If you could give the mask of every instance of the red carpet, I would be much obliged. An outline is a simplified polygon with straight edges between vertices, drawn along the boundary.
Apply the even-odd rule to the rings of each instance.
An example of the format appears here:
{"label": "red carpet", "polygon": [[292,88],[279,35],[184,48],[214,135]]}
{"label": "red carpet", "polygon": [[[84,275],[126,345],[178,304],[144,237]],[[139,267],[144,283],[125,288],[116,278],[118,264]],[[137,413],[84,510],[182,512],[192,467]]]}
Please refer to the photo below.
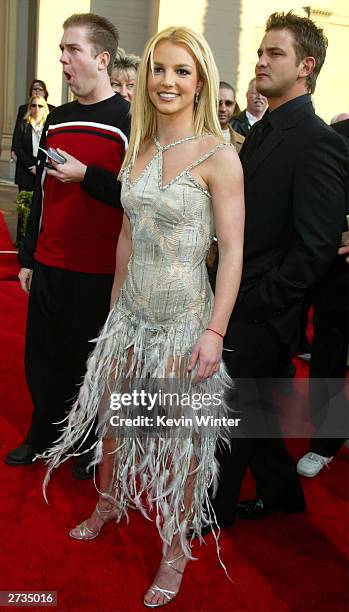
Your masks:
{"label": "red carpet", "polygon": [[3,215],[0,210],[0,280],[12,280],[16,279],[19,271],[19,266],[17,262],[17,257],[16,253],[5,253],[2,251],[15,251],[15,248],[3,217]]}
{"label": "red carpet", "polygon": [[[108,524],[96,541],[80,542],[69,539],[67,530],[89,515],[95,502],[95,492],[90,481],[76,481],[71,477],[70,466],[66,465],[56,473],[49,488],[49,507],[45,504],[40,490],[45,468],[41,464],[20,468],[5,467],[2,458],[9,450],[19,443],[29,424],[30,400],[23,374],[23,343],[25,323],[26,297],[20,289],[18,282],[0,282],[0,392],[1,414],[0,420],[1,442],[0,472],[2,485],[0,574],[2,590],[58,591],[58,611],[113,612],[142,610],[141,597],[153,578],[161,554],[155,526],[131,511],[129,526],[123,522],[118,529],[115,524]],[[207,537],[207,546],[194,546],[199,560],[188,565],[180,594],[169,609],[191,611],[237,611],[264,612],[289,610],[302,612],[347,611],[348,507],[348,450],[343,448],[328,470],[315,479],[303,482],[309,510],[299,515],[275,514],[261,521],[251,522],[237,520],[233,528],[223,531],[221,538],[222,555],[234,583],[229,582],[218,565],[212,536]],[[307,443],[292,441],[290,447],[296,458],[307,450]],[[253,494],[252,480],[247,477],[243,493]]]}

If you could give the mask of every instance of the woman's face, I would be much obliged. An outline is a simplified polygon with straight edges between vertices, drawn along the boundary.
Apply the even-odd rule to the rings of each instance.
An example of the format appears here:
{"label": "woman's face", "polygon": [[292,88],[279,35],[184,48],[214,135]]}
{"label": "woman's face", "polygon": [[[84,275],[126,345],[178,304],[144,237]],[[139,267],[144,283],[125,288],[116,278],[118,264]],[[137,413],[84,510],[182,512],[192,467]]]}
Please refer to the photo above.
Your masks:
{"label": "woman's face", "polygon": [[131,102],[136,79],[136,72],[134,69],[130,68],[126,70],[117,70],[117,69],[113,71],[110,79],[112,87],[114,91],[119,93],[123,98],[130,102]]}
{"label": "woman's face", "polygon": [[33,96],[37,95],[43,97],[45,96],[45,91],[41,84],[37,82],[36,81],[33,85],[31,93],[31,96]]}
{"label": "woman's face", "polygon": [[44,110],[43,102],[42,99],[38,98],[33,98],[32,103],[31,101],[30,113],[36,122],[40,122],[43,116]]}
{"label": "woman's face", "polygon": [[159,42],[155,47],[153,56],[154,66],[154,72],[149,66],[148,79],[148,93],[151,101],[158,112],[167,115],[171,115],[179,113],[188,113],[193,114],[195,94],[200,90],[202,84],[199,78],[196,62],[189,48],[184,44],[175,43],[165,40]]}

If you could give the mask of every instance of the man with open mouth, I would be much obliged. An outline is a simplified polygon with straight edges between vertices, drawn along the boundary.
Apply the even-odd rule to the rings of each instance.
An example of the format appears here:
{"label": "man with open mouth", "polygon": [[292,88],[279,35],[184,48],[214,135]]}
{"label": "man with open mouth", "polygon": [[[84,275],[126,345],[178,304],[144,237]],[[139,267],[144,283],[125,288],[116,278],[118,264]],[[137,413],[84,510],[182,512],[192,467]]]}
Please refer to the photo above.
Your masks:
{"label": "man with open mouth", "polygon": [[[25,356],[26,375],[34,407],[31,426],[23,444],[7,454],[5,461],[10,466],[29,466],[36,455],[51,447],[58,436],[72,399],[76,394],[83,375],[88,354],[91,349],[90,339],[96,337],[108,313],[115,266],[115,252],[122,221],[118,175],[128,143],[129,123],[129,104],[111,88],[110,77],[118,43],[118,33],[113,24],[103,17],[89,13],[73,15],[63,23],[64,32],[60,45],[64,77],[77,100],[54,109],[49,116],[44,127],[40,147],[46,151],[50,148],[56,149],[66,162],[62,164],[46,160],[44,152],[39,155],[36,186],[25,240],[20,255],[21,270],[19,274],[22,287],[29,295]],[[83,460],[73,466],[73,474],[79,478],[89,477],[86,466],[91,460],[83,454]]]}

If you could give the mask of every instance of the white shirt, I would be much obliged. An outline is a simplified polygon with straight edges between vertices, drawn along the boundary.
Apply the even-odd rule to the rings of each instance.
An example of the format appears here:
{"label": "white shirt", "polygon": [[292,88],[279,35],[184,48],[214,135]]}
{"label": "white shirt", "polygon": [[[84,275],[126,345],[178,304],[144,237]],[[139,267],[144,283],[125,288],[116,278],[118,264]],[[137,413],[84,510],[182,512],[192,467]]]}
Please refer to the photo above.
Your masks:
{"label": "white shirt", "polygon": [[230,132],[228,128],[224,129],[222,129],[223,137],[224,137],[224,141],[230,144],[231,142],[231,137]]}
{"label": "white shirt", "polygon": [[32,144],[33,156],[37,158],[39,144],[40,142],[41,137],[43,128],[43,123],[42,123],[35,126],[31,123],[32,131]]}
{"label": "white shirt", "polygon": [[260,120],[246,110],[246,116],[251,127],[258,121]]}

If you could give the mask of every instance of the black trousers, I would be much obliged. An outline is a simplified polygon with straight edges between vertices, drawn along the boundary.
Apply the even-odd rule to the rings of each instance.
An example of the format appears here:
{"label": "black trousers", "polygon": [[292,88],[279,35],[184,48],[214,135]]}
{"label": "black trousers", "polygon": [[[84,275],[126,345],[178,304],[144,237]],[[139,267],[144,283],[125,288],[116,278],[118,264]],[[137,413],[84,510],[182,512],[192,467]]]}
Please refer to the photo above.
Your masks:
{"label": "black trousers", "polygon": [[25,371],[34,407],[31,426],[26,441],[32,444],[37,451],[41,452],[50,447],[57,438],[63,426],[54,424],[66,416],[72,403],[78,392],[78,388],[84,374],[88,355],[94,347],[89,341],[97,336],[108,315],[113,276],[108,274],[96,275],[69,271],[36,263],[34,268],[28,308],[25,351]]}
{"label": "black trousers", "polygon": [[[311,417],[316,430],[311,442],[310,450],[323,456],[328,457],[334,456],[349,435],[348,428],[343,432],[344,438],[334,438],[326,437],[326,418],[333,399],[343,394],[343,399],[341,403],[341,411],[349,412],[349,407],[345,401],[343,392],[344,390],[349,336],[349,298],[348,267],[343,258],[337,258],[314,298],[313,315],[314,334],[310,367],[310,397]],[[341,420],[345,421],[347,414]]]}
{"label": "black trousers", "polygon": [[[272,380],[269,385],[267,380],[277,376],[279,362],[283,357],[287,348],[279,342],[275,333],[268,323],[253,324],[245,318],[238,306],[234,311],[229,327],[230,347],[234,347],[234,352],[224,351],[223,355],[230,374],[237,384],[234,393],[234,408],[242,411],[242,429],[240,437],[232,437],[231,442],[231,450],[221,449],[217,453],[220,466],[219,487],[213,505],[219,524],[223,526],[232,522],[234,518],[242,481],[249,466],[256,482],[256,494],[269,504],[282,503],[291,505],[304,503],[304,496],[294,461],[289,454],[281,435],[276,435],[279,430],[278,422],[272,407]],[[255,418],[260,422],[258,426],[265,426],[265,432],[272,430],[274,437],[247,437]],[[247,430],[244,431],[244,419],[247,420]]]}

